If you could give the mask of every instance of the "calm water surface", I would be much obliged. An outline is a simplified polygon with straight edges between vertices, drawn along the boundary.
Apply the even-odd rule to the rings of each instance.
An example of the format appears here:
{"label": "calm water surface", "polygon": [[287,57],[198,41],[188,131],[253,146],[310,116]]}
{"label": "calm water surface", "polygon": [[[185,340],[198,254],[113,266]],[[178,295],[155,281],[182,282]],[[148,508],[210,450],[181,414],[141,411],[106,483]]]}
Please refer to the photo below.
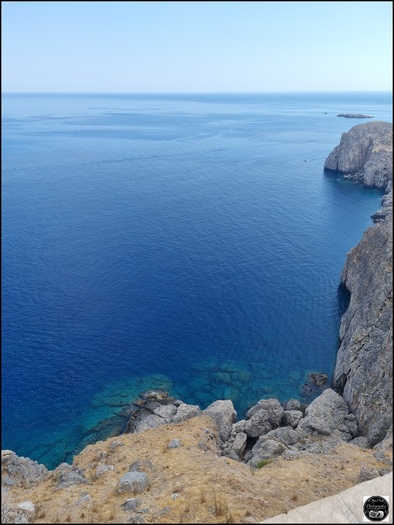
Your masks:
{"label": "calm water surface", "polygon": [[364,121],[337,118],[339,112],[371,113],[378,120],[391,121],[391,94],[347,94],[213,95],[3,95],[2,172],[2,397],[2,446],[52,467],[67,459],[87,443],[107,436],[97,425],[109,417],[117,425],[119,411],[145,389],[162,387],[189,403],[205,407],[215,399],[232,398],[240,420],[250,406],[263,397],[300,398],[300,388],[310,371],[334,372],[342,300],[337,288],[347,251],[358,242],[380,204],[381,193],[323,173],[324,160],[349,128]]}

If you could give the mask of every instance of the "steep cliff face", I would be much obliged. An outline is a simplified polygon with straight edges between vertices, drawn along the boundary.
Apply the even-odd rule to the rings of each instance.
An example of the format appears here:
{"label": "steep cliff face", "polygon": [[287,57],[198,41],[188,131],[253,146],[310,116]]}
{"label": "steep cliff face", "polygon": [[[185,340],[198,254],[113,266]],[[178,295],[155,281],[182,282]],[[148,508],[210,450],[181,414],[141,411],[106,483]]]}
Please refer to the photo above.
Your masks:
{"label": "steep cliff face", "polygon": [[355,181],[363,183],[366,187],[372,187],[384,189],[388,192],[392,189],[392,179],[393,175],[392,166],[392,123],[376,121],[356,125],[347,132],[342,135],[340,143],[331,153],[325,161],[324,168],[333,171],[338,171]]}
{"label": "steep cliff face", "polygon": [[382,209],[379,216],[385,218],[366,230],[360,243],[349,252],[341,278],[342,282],[350,292],[351,296],[349,307],[342,318],[340,330],[341,345],[338,352],[334,376],[334,388],[341,393],[358,419],[360,435],[366,435],[372,446],[381,440],[392,423],[392,209],[391,204]]}

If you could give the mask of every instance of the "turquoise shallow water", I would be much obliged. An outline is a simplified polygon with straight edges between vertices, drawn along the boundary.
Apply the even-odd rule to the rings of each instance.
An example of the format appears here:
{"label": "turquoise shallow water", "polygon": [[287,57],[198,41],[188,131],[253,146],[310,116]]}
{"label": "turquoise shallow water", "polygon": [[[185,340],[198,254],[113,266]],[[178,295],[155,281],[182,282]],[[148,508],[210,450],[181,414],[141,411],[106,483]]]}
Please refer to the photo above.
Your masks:
{"label": "turquoise shallow water", "polygon": [[277,397],[282,401],[301,395],[300,388],[310,371],[333,372],[342,299],[337,287],[347,251],[359,241],[365,228],[372,224],[370,215],[380,207],[381,193],[323,173],[324,159],[339,142],[341,133],[362,121],[335,117],[340,112],[368,113],[381,120],[391,120],[391,95],[371,94],[195,95],[3,95],[2,259],[3,319],[2,416],[3,446],[53,467],[74,455],[83,445],[125,425],[119,412],[144,389],[161,387],[202,409],[218,398],[232,398],[240,418],[261,397]]}

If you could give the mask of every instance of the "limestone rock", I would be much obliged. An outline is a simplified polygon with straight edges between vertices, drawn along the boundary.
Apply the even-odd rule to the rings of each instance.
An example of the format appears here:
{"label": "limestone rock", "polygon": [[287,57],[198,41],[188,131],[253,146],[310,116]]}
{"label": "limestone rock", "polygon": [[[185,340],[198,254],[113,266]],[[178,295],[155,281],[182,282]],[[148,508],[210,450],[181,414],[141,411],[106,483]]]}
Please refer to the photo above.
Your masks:
{"label": "limestone rock", "polygon": [[138,422],[135,428],[134,432],[139,433],[143,432],[152,428],[155,428],[162,425],[166,424],[166,420],[159,416],[154,414],[150,414],[142,420]]}
{"label": "limestone rock", "polygon": [[208,415],[210,417],[214,420],[217,426],[221,440],[224,442],[228,440],[231,432],[233,423],[236,421],[236,415],[237,415],[231,400],[218,400],[209,405],[206,409],[202,411],[202,414]]}
{"label": "limestone rock", "polygon": [[231,451],[232,451],[240,458],[241,458],[246,448],[247,436],[244,432],[240,432],[238,433],[237,433],[231,446]]}
{"label": "limestone rock", "polygon": [[131,498],[127,500],[122,504],[122,508],[125,510],[135,510],[141,503],[141,501],[137,498]]}
{"label": "limestone rock", "polygon": [[260,461],[266,459],[270,459],[281,455],[289,448],[282,443],[274,439],[266,439],[264,436],[258,439],[252,450],[252,456],[250,460],[249,459],[249,464],[254,467],[257,467]]}
{"label": "limestone rock", "polygon": [[168,450],[169,449],[179,448],[181,445],[181,443],[179,439],[175,438],[172,440],[171,440],[167,446]]}
{"label": "limestone rock", "polygon": [[360,483],[379,477],[379,472],[373,469],[371,470],[369,469],[364,466],[363,465],[360,469],[358,481]]}
{"label": "limestone rock", "polygon": [[245,418],[247,420],[251,418],[258,412],[262,411],[266,411],[268,415],[267,420],[271,426],[271,428],[275,428],[279,426],[283,415],[284,410],[279,401],[274,398],[269,399],[265,399],[261,400],[248,411]]}
{"label": "limestone rock", "polygon": [[392,422],[392,253],[392,209],[390,196],[383,200],[385,218],[367,229],[358,245],[348,253],[341,279],[342,283],[350,293],[350,303],[341,320],[340,331],[341,344],[337,356],[333,379],[333,388],[343,396],[358,420],[359,434],[367,437],[372,446],[383,439]]}
{"label": "limestone rock", "polygon": [[149,482],[147,474],[143,472],[134,471],[130,471],[125,474],[119,479],[118,492],[119,494],[127,492],[130,492],[134,494],[139,494],[144,492],[149,486]]}
{"label": "limestone rock", "polygon": [[360,447],[361,448],[369,449],[369,442],[367,438],[363,436],[358,436],[350,441],[349,443]]}
{"label": "limestone rock", "polygon": [[351,435],[347,425],[345,417],[349,413],[347,405],[343,398],[332,389],[327,389],[306,408],[305,416],[296,427],[299,432],[317,431],[321,435],[329,436],[336,431],[344,434],[346,438],[351,439]]}
{"label": "limestone rock", "polygon": [[61,463],[57,468],[53,470],[51,474],[56,482],[60,488],[64,488],[71,485],[82,483],[88,483],[82,471],[76,467],[72,465],[65,463]]}
{"label": "limestone rock", "polygon": [[262,409],[252,415],[250,419],[246,420],[244,428],[245,432],[248,436],[252,438],[256,438],[265,434],[270,431],[272,427],[268,420],[269,418],[269,414],[267,410]]}
{"label": "limestone rock", "polygon": [[286,411],[295,410],[300,411],[301,409],[301,402],[297,399],[293,399],[293,398],[289,400],[288,400],[285,405],[285,409]]}
{"label": "limestone rock", "polygon": [[178,407],[177,411],[172,420],[172,422],[177,423],[193,417],[198,416],[201,412],[201,408],[197,405],[192,405],[186,404],[182,402]]}
{"label": "limestone rock", "polygon": [[285,426],[290,426],[294,428],[296,428],[300,420],[302,419],[303,415],[301,411],[297,410],[285,410],[283,414],[282,421],[282,425]]}
{"label": "limestone rock", "polygon": [[286,445],[291,445],[297,442],[300,437],[298,432],[291,427],[279,427],[279,428],[269,431],[266,435],[261,438],[261,441],[268,439],[274,439]]}
{"label": "limestone rock", "polygon": [[172,404],[167,404],[169,405],[161,405],[153,410],[154,414],[159,416],[165,420],[167,422],[171,422],[173,417],[176,413],[177,412],[177,408],[176,406]]}
{"label": "limestone rock", "polygon": [[8,523],[19,524],[34,523],[35,513],[35,507],[33,503],[29,500],[16,504],[2,503],[1,523]]}
{"label": "limestone rock", "polygon": [[392,123],[376,121],[357,125],[350,129],[347,133],[343,133],[339,144],[330,154],[325,161],[324,168],[330,170],[337,171],[345,174],[354,181],[362,182],[365,186],[386,189],[386,191],[390,191],[392,183]]}
{"label": "limestone rock", "polygon": [[33,484],[41,482],[48,474],[47,468],[43,465],[39,464],[35,461],[22,457],[16,455],[15,452],[8,450],[2,450],[2,483],[6,485],[16,485],[23,484],[29,486]]}

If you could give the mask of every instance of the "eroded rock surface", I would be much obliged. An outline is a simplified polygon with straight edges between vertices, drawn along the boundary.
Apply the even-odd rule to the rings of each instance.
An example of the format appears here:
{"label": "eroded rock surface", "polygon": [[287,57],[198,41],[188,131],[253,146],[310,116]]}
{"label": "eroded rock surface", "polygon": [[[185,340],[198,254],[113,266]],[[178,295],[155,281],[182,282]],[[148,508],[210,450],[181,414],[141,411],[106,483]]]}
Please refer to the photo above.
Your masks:
{"label": "eroded rock surface", "polygon": [[350,304],[341,321],[340,334],[341,344],[338,352],[333,381],[333,386],[345,399],[358,419],[360,435],[366,436],[371,445],[378,443],[385,435],[392,422],[392,209],[391,195],[383,200],[384,208],[378,215],[380,220],[366,230],[360,243],[349,252],[341,278],[342,282],[350,292]]}
{"label": "eroded rock surface", "polygon": [[392,123],[377,121],[360,124],[353,127],[347,132],[343,133],[339,145],[335,147],[325,161],[324,168],[328,170],[337,171],[344,174],[348,178],[361,183],[368,187],[372,187],[384,189],[388,192],[392,189],[392,178],[393,174],[392,163]]}

